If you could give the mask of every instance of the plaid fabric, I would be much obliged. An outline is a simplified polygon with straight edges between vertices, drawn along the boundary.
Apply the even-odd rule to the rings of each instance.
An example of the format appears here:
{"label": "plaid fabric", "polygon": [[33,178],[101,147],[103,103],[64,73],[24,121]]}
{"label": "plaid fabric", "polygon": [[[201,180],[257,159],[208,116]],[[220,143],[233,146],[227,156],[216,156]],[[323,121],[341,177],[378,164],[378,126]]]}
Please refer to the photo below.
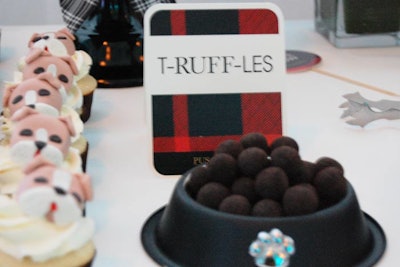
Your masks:
{"label": "plaid fabric", "polygon": [[[151,35],[199,35],[222,34],[278,34],[278,19],[276,15],[273,11],[266,9],[255,9],[227,10],[183,10],[161,11],[154,14],[151,21]],[[231,23],[236,21],[238,23]]]}
{"label": "plaid fabric", "polygon": [[[67,27],[71,32],[75,32],[80,26],[83,22],[100,4],[102,0],[82,0],[78,1],[74,0],[59,0],[64,22],[66,23]],[[137,12],[143,15],[148,8],[152,5],[158,3],[174,3],[174,0],[128,0],[133,12]]]}
{"label": "plaid fabric", "polygon": [[[252,132],[262,132],[270,142],[282,135],[281,93],[276,92],[272,93],[215,94],[193,95],[156,95],[152,97],[153,117],[153,146],[155,167],[162,174],[181,174],[195,165],[194,158],[210,157],[218,144],[224,140],[229,139],[239,140],[242,135]],[[176,167],[177,159],[180,164]]]}

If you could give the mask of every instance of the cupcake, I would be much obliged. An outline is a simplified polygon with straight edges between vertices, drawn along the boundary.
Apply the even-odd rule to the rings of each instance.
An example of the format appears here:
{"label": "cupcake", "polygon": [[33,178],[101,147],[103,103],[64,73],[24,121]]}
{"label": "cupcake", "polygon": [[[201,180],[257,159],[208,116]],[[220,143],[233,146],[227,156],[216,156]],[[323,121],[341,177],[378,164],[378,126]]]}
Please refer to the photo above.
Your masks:
{"label": "cupcake", "polygon": [[86,202],[92,199],[92,194],[89,175],[82,173],[73,173],[65,169],[58,167],[40,157],[28,164],[24,171],[24,176],[14,197],[0,195],[0,266],[14,267],[40,267],[55,266],[59,267],[84,266],[91,266],[95,253],[95,247],[92,240],[94,233],[94,223],[92,219],[83,216],[83,208]]}

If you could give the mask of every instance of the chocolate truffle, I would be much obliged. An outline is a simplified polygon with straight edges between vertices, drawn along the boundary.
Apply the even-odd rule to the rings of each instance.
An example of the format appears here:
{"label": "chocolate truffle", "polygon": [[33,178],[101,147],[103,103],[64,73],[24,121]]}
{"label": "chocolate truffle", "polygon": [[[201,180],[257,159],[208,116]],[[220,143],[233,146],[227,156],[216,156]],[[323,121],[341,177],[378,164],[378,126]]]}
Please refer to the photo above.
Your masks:
{"label": "chocolate truffle", "polygon": [[274,200],[270,199],[263,199],[259,201],[253,206],[251,213],[252,216],[267,217],[279,217],[283,216],[283,212],[282,205],[278,202]]}
{"label": "chocolate truffle", "polygon": [[317,173],[321,170],[327,167],[334,166],[332,167],[337,167],[342,173],[343,176],[344,174],[344,169],[342,165],[339,162],[332,158],[328,157],[320,157],[315,163],[315,173]]}
{"label": "chocolate truffle", "polygon": [[347,183],[345,178],[343,177],[342,170],[336,167],[330,166],[332,167],[327,167],[319,171],[314,178],[314,185],[321,199],[323,199],[326,204],[332,204],[336,203],[342,199],[346,195],[347,191]]}
{"label": "chocolate truffle", "polygon": [[258,196],[262,198],[267,198],[279,201],[281,200],[283,195],[289,186],[289,181],[287,176],[285,172],[281,168],[277,167],[268,167],[259,172],[256,177],[255,182],[255,190]]}
{"label": "chocolate truffle", "polygon": [[270,151],[272,151],[276,148],[282,146],[289,146],[299,151],[299,147],[297,142],[292,138],[287,136],[283,136],[276,139],[271,143],[270,147]]}
{"label": "chocolate truffle", "polygon": [[208,168],[204,165],[198,165],[191,170],[187,180],[185,182],[185,187],[188,193],[192,196],[196,196],[196,195],[200,188],[204,185],[209,181],[209,177]]}
{"label": "chocolate truffle", "polygon": [[237,176],[238,171],[237,164],[236,160],[230,155],[225,153],[218,153],[213,156],[208,163],[209,172],[211,181],[222,183],[224,185],[230,187]]}
{"label": "chocolate truffle", "polygon": [[224,199],[230,194],[229,189],[223,185],[219,183],[214,182],[210,182],[201,187],[197,194],[196,200],[197,202],[206,206],[214,209],[218,209],[218,207],[222,201]]}
{"label": "chocolate truffle", "polygon": [[304,183],[311,183],[314,177],[315,171],[315,164],[311,162],[305,161],[303,161],[302,164],[299,165],[297,170],[295,171],[295,175],[292,175],[290,182],[291,185],[299,184]]}
{"label": "chocolate truffle", "polygon": [[257,173],[268,166],[269,166],[269,162],[268,157],[266,152],[260,148],[256,147],[250,147],[245,149],[239,154],[238,161],[238,166],[242,174],[246,176],[254,177]]}
{"label": "chocolate truffle", "polygon": [[282,203],[284,212],[286,216],[293,216],[304,215],[312,213],[318,210],[319,203],[319,199],[317,193],[315,189],[312,185],[308,184],[300,184],[291,187],[287,189],[283,197]]}
{"label": "chocolate truffle", "polygon": [[241,195],[231,195],[227,197],[220,203],[219,208],[220,211],[229,213],[233,214],[244,215],[249,215],[251,210],[251,206],[247,198]]}
{"label": "chocolate truffle", "polygon": [[282,168],[286,173],[289,179],[289,184],[295,184],[296,176],[300,175],[301,170],[303,163],[297,150],[291,147],[287,146],[281,146],[274,149],[271,153],[271,162],[272,166],[276,166]]}
{"label": "chocolate truffle", "polygon": [[256,195],[254,185],[254,181],[252,178],[248,177],[241,177],[237,179],[236,179],[233,184],[231,188],[231,190],[232,194],[236,194],[241,195],[247,198],[250,202],[250,203],[254,203],[256,200]]}
{"label": "chocolate truffle", "polygon": [[243,148],[242,144],[238,141],[234,140],[229,139],[231,140],[226,140],[220,143],[215,150],[215,154],[220,153],[225,153],[229,154],[235,158],[237,158],[240,153],[241,151],[242,153]]}
{"label": "chocolate truffle", "polygon": [[255,133],[249,133],[241,137],[240,142],[243,146],[245,148],[253,147],[257,147],[262,149],[268,154],[270,150],[269,149],[268,142],[264,135],[261,133],[253,132]]}
{"label": "chocolate truffle", "polygon": [[303,166],[304,164],[306,175],[310,178],[307,178],[308,182],[312,182],[313,177],[315,176],[316,170],[316,164],[312,162],[308,161],[303,161]]}

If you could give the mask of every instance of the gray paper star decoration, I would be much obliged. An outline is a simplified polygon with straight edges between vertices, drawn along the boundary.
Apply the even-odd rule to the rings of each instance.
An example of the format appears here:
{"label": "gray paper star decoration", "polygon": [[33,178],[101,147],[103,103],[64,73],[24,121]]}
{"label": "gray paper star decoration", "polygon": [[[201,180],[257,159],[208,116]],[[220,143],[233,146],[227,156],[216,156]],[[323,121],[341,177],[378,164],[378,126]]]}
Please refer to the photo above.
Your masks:
{"label": "gray paper star decoration", "polygon": [[395,120],[400,119],[400,101],[386,100],[373,101],[365,98],[358,92],[350,94],[347,94],[343,96],[348,101],[340,105],[340,107],[345,109],[341,117],[342,118],[349,119],[345,122],[352,125],[357,125],[363,127],[369,123],[376,120],[382,119],[391,120]]}

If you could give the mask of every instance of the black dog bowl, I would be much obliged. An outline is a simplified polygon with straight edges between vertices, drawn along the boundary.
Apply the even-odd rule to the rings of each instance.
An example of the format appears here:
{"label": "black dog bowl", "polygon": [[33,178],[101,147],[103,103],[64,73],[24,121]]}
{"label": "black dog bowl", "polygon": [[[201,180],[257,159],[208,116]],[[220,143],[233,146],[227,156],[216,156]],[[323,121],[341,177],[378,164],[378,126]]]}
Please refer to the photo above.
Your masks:
{"label": "black dog bowl", "polygon": [[[146,222],[142,230],[142,243],[145,250],[155,262],[163,266],[218,267],[247,267],[256,266],[255,259],[249,252],[250,245],[256,240],[259,233],[264,231],[268,232],[275,228],[279,229],[283,234],[292,238],[295,244],[295,252],[290,258],[290,267],[299,266],[350,267],[361,266],[365,267],[374,265],[383,255],[386,245],[385,235],[378,223],[371,217],[361,211],[355,192],[349,182],[346,197],[335,205],[309,215],[275,218],[258,217],[235,215],[214,210],[197,203],[186,191],[184,184],[189,175],[185,174],[178,182],[168,205],[154,213]],[[266,264],[257,266],[275,266]]]}

